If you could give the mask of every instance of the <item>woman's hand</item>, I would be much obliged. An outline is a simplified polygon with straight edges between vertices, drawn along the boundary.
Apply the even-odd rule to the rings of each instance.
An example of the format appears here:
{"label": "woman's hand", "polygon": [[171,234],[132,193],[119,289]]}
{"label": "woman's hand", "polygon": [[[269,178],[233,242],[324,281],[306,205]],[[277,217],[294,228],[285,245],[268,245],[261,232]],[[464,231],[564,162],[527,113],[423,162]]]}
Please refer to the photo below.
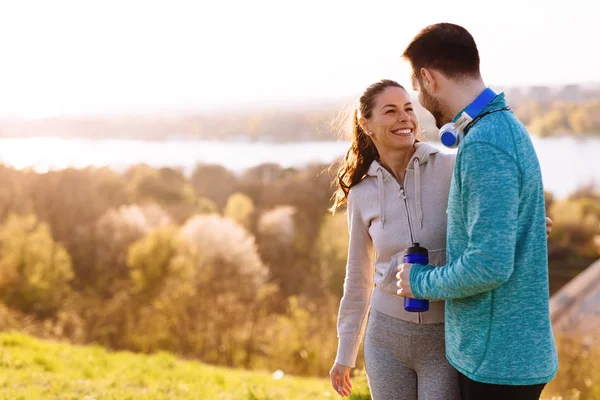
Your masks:
{"label": "woman's hand", "polygon": [[332,385],[334,389],[337,393],[343,397],[349,396],[352,390],[352,385],[350,379],[350,367],[335,363],[330,371],[330,376]]}
{"label": "woman's hand", "polygon": [[546,225],[547,237],[548,237],[552,229],[553,220],[548,217],[546,217]]}

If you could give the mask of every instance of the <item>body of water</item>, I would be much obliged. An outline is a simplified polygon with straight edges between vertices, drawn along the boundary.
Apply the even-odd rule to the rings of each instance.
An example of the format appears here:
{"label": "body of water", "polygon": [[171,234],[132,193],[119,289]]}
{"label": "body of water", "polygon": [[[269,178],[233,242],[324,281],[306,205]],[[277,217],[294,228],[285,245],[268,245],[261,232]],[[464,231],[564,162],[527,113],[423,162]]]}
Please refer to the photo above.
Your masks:
{"label": "body of water", "polygon": [[[0,142],[0,162],[16,168],[32,168],[40,172],[70,167],[105,166],[121,171],[134,164],[145,163],[154,167],[170,166],[182,168],[189,175],[198,163],[215,163],[237,172],[262,163],[277,163],[285,167],[300,167],[310,163],[327,163],[344,154],[348,147],[347,142],[305,142],[280,144],[241,142],[226,142],[195,140],[144,141],[138,140],[101,140],[46,138],[2,138]],[[540,163],[546,189],[559,197],[567,195],[580,186],[593,183],[600,188],[600,138],[588,137],[582,138],[566,137],[541,139],[533,137],[533,141]],[[433,144],[443,151],[452,152],[439,145]]]}

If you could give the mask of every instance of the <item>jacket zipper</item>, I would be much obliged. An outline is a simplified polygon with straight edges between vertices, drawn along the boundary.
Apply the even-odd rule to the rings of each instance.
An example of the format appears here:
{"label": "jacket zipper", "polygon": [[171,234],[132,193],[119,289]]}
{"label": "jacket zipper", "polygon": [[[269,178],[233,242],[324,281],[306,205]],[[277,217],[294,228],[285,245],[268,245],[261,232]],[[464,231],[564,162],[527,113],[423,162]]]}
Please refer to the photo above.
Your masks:
{"label": "jacket zipper", "polygon": [[410,235],[411,239],[411,243],[414,243],[414,237],[412,225],[408,206],[407,198],[403,184],[400,184],[400,193],[404,201],[408,222]]}
{"label": "jacket zipper", "polygon": [[[404,201],[407,217],[409,228],[410,235],[411,239],[411,243],[415,243],[412,225],[410,215],[407,199],[407,197],[405,191],[404,186],[402,183],[398,182],[400,186],[400,193]],[[422,313],[418,311],[418,324],[422,324]],[[405,169],[404,178],[404,182],[406,182],[406,171]]]}
{"label": "jacket zipper", "polygon": [[[404,186],[395,175],[396,174],[391,173],[390,174],[394,179],[397,183],[399,185],[400,193],[404,201],[407,217],[409,227],[409,231],[411,240],[411,243],[414,243],[414,237],[412,225],[410,217],[409,209],[407,199],[407,195],[406,197]],[[406,181],[406,174],[407,170],[405,170],[404,175],[404,181]]]}

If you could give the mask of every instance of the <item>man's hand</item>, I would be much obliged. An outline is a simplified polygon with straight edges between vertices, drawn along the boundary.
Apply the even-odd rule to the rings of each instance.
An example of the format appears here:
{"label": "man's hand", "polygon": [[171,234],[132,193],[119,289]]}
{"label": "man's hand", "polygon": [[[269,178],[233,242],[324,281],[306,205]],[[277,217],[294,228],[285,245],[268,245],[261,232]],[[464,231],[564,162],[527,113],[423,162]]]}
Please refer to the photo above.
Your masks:
{"label": "man's hand", "polygon": [[403,297],[407,297],[412,298],[414,297],[410,286],[410,272],[412,268],[413,264],[404,263],[398,265],[397,268],[398,273],[396,274],[397,282],[397,287],[399,288],[397,291],[397,295]]}
{"label": "man's hand", "polygon": [[552,219],[551,219],[548,217],[546,217],[546,224],[547,238],[551,232],[553,223]]}

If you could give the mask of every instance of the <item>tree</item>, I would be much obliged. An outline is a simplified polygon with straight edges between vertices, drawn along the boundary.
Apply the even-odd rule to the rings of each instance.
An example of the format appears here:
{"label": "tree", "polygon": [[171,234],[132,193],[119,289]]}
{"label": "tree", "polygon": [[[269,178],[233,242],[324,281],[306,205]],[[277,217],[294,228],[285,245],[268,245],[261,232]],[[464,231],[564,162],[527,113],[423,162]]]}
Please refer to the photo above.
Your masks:
{"label": "tree", "polygon": [[195,199],[193,188],[187,183],[185,178],[181,172],[171,168],[163,168],[157,169],[144,165],[137,165],[129,170],[125,175],[129,177],[128,188],[132,200],[137,203],[154,202],[165,205],[177,203],[193,203]]}
{"label": "tree", "polygon": [[101,216],[96,224],[94,238],[95,257],[90,257],[93,263],[88,274],[89,280],[87,287],[93,290],[95,294],[99,296],[101,301],[112,296],[124,286],[129,278],[129,268],[127,264],[128,247],[157,228],[168,226],[173,222],[170,217],[158,204],[148,204],[146,205],[130,205],[122,206],[116,209],[110,209]]}
{"label": "tree", "polygon": [[554,135],[558,132],[562,131],[562,132],[566,131],[566,116],[562,109],[555,108],[550,111],[532,120],[529,127],[532,132],[541,136],[550,136]]}
{"label": "tree", "polygon": [[219,209],[225,206],[226,202],[230,195],[236,192],[238,184],[237,176],[223,166],[211,164],[200,164],[195,169],[190,179],[190,182],[197,196],[207,198],[215,202]]}
{"label": "tree", "polygon": [[270,210],[264,211],[260,216],[257,225],[257,238],[261,257],[269,267],[269,277],[271,281],[279,286],[284,297],[300,292],[304,283],[306,271],[298,268],[296,262],[297,251],[295,244],[297,233],[296,218],[295,220],[296,210],[293,206],[278,206]]}
{"label": "tree", "polygon": [[228,198],[224,211],[224,216],[236,222],[241,226],[249,230],[252,224],[252,219],[254,212],[254,204],[251,198],[237,191]]}
{"label": "tree", "polygon": [[554,201],[549,210],[550,216],[553,220],[553,229],[548,239],[549,255],[549,264],[551,291],[553,292],[600,257],[600,248],[597,243],[597,239],[600,235],[600,202],[597,194],[582,190],[567,199]]}
{"label": "tree", "polygon": [[174,279],[183,284],[193,282],[196,270],[194,263],[195,253],[191,246],[177,234],[177,228],[172,226],[156,228],[147,236],[132,244],[127,254],[127,263],[130,269],[130,276],[134,284],[135,292],[148,298],[156,296],[166,284],[169,279]]}
{"label": "tree", "polygon": [[195,294],[196,269],[194,249],[179,235],[177,226],[165,226],[156,229],[130,246],[127,256],[127,263],[130,269],[131,286],[129,291],[125,292],[111,300],[106,308],[108,312],[104,319],[111,322],[114,327],[112,339],[124,347],[146,352],[160,350],[181,351],[182,343],[190,333],[185,329],[186,315]]}
{"label": "tree", "polygon": [[29,188],[28,196],[32,202],[34,212],[41,221],[48,223],[51,230],[52,236],[55,240],[65,246],[71,257],[74,275],[73,286],[77,288],[84,287],[89,281],[88,273],[90,268],[95,262],[92,258],[95,253],[95,245],[94,236],[96,223],[99,217],[110,208],[127,203],[127,197],[124,180],[121,176],[110,170],[89,168],[84,170],[70,169],[55,171],[37,175]]}
{"label": "tree", "polygon": [[172,168],[164,168],[154,169],[146,165],[141,164],[131,168],[126,174],[129,180],[128,184],[128,188],[131,198],[139,204],[158,203],[166,210],[176,223],[182,223],[191,216],[200,212],[212,212],[215,207],[213,203],[197,197],[193,187],[186,179],[182,172]]}
{"label": "tree", "polygon": [[241,295],[245,293],[252,298],[258,287],[266,281],[267,269],[260,258],[254,237],[242,227],[232,220],[215,215],[200,215],[192,218],[181,228],[181,235],[193,245],[197,253],[199,273],[209,280],[214,291],[225,291],[232,290]]}
{"label": "tree", "polygon": [[73,277],[71,262],[69,255],[64,247],[53,240],[48,224],[39,222],[34,215],[22,216],[11,215],[0,229],[0,293],[6,304],[19,310],[42,317],[52,316],[60,307],[62,302],[69,294],[71,290],[69,283]]}
{"label": "tree", "polygon": [[591,114],[589,108],[585,107],[575,107],[567,116],[569,128],[571,130],[575,133],[581,134],[582,133],[592,133],[594,130],[594,122]]}
{"label": "tree", "polygon": [[340,299],[343,293],[343,285],[346,267],[349,237],[347,223],[347,217],[345,212],[338,212],[333,215],[330,214],[325,217],[316,243],[315,251],[316,255],[315,260],[319,266],[319,273],[320,279],[324,287]]}
{"label": "tree", "polygon": [[260,340],[255,333],[268,307],[270,299],[277,289],[271,285],[265,285],[268,271],[259,257],[254,237],[232,220],[212,214],[196,216],[190,219],[181,229],[181,235],[193,245],[197,255],[196,295],[186,314],[189,319],[185,330],[187,339],[192,341],[189,346],[200,350],[203,359],[228,365],[250,365]]}

